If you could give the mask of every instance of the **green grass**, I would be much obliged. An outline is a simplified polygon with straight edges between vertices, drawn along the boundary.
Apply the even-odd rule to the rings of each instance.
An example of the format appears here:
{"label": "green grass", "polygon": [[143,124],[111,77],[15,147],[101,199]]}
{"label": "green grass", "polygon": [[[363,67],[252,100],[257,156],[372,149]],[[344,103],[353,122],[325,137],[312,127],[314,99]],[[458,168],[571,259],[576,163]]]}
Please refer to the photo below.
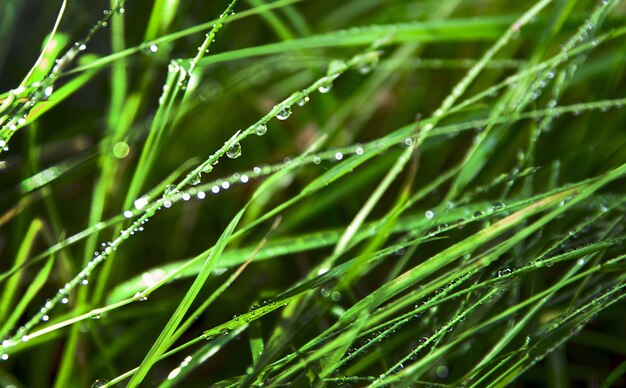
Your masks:
{"label": "green grass", "polygon": [[626,382],[624,339],[626,172],[624,93],[626,6],[618,0],[461,1],[299,0],[166,1],[106,3],[87,7],[77,2],[7,1],[0,3],[0,307],[0,387],[217,386],[429,386],[578,385],[623,386]]}

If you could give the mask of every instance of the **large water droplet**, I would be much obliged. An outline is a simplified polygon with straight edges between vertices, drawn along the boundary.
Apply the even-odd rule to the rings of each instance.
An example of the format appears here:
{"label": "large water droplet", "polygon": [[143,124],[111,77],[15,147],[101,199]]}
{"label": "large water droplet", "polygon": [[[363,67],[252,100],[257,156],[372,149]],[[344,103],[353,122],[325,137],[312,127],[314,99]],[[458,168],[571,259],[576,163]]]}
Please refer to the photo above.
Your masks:
{"label": "large water droplet", "polygon": [[94,382],[91,386],[91,388],[99,388],[107,384],[109,381],[105,379],[99,379],[95,381]]}
{"label": "large water droplet", "polygon": [[279,120],[286,120],[291,114],[291,108],[287,106],[280,110],[276,116]]}
{"label": "large water droplet", "polygon": [[260,124],[254,129],[254,133],[258,136],[262,136],[266,134],[267,130],[267,125],[265,124]]}
{"label": "large water droplet", "polygon": [[426,218],[429,219],[433,219],[435,215],[433,211],[429,210],[428,209],[425,213]]}
{"label": "large water droplet", "polygon": [[[142,210],[148,203],[148,198],[147,196],[143,196],[134,201],[134,205],[137,210]],[[131,215],[132,217],[132,212]]]}
{"label": "large water droplet", "polygon": [[227,157],[231,158],[232,159],[239,158],[237,157],[241,156],[241,147],[240,143],[236,142],[235,144],[228,149],[226,153]]}

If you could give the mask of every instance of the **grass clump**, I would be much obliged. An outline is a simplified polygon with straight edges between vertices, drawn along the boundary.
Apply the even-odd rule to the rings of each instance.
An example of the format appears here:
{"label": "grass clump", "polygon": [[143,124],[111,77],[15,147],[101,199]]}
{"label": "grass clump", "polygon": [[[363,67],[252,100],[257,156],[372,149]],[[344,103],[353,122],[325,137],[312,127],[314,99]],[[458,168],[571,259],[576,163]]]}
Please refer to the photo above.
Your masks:
{"label": "grass clump", "polygon": [[624,383],[624,234],[626,154],[623,150],[624,5],[618,1],[576,1],[492,2],[234,0],[218,2],[155,1],[148,13],[136,2],[101,4],[102,14],[73,3],[50,4],[10,1],[0,4],[4,38],[0,46],[0,78],[6,87],[0,98],[0,166],[2,213],[0,217],[0,386],[247,386],[266,385],[393,386],[469,386],[594,384],[608,387]]}

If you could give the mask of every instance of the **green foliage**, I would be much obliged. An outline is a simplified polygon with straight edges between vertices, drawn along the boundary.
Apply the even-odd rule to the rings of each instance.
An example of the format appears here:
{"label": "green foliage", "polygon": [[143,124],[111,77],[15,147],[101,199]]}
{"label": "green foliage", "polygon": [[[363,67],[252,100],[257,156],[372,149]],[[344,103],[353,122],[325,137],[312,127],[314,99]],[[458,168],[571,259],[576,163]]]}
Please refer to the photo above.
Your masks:
{"label": "green foliage", "polygon": [[617,0],[459,1],[302,0],[154,1],[148,13],[144,3],[113,1],[100,14],[80,4],[8,0],[0,4],[0,78],[7,87],[0,96],[0,386],[319,386],[499,386],[509,384],[625,384],[624,343],[626,164],[624,128],[625,5]]}

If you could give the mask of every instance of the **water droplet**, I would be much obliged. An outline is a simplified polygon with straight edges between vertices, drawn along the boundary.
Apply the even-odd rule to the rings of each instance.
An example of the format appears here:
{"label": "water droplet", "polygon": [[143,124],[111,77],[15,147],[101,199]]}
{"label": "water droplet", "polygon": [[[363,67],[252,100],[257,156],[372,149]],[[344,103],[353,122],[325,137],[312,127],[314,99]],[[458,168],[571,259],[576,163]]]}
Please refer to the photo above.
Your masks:
{"label": "water droplet", "polygon": [[66,297],[65,297],[61,299],[61,303],[63,304],[67,304],[69,301],[70,300]]}
{"label": "water droplet", "polygon": [[359,146],[358,146],[355,151],[355,152],[357,155],[361,155],[365,152],[364,151],[363,147]]}
{"label": "water droplet", "polygon": [[315,165],[316,164],[320,164],[321,162],[321,158],[317,157],[314,157],[313,161]]}
{"label": "water droplet", "polygon": [[342,160],[343,158],[343,154],[341,152],[337,152],[335,155],[335,159],[338,160]]}
{"label": "water droplet", "polygon": [[105,379],[99,379],[95,381],[92,383],[91,388],[99,388],[107,384],[109,381]]}
{"label": "water droplet", "polygon": [[498,271],[497,276],[500,277],[508,275],[512,272],[510,268],[505,268],[503,269]]}
{"label": "water droplet", "polygon": [[319,85],[318,91],[323,94],[327,93],[331,90],[333,85],[332,82],[329,82],[320,86]]}
{"label": "water droplet", "polygon": [[304,106],[308,101],[309,103],[310,98],[307,96],[304,97],[297,102],[298,106]]}
{"label": "water droplet", "polygon": [[219,193],[220,189],[219,186],[215,185],[214,185],[211,190],[211,191],[215,194]]}
{"label": "water droplet", "polygon": [[262,136],[266,134],[267,130],[267,125],[265,124],[260,124],[254,129],[254,133],[258,136]]}
{"label": "water droplet", "polygon": [[411,138],[406,138],[404,142],[406,144],[404,145],[411,146],[413,143],[413,139]]}
{"label": "water droplet", "polygon": [[249,177],[245,174],[240,177],[240,181],[243,183],[247,183],[249,181]]}
{"label": "water droplet", "polygon": [[288,107],[285,107],[278,112],[276,116],[279,120],[285,120],[291,116],[292,112],[291,113],[291,108],[287,106]]}
{"label": "water droplet", "polygon": [[232,158],[230,159],[235,159],[241,156],[241,147],[240,143],[236,142],[235,144],[228,149],[226,153],[227,157]]}
{"label": "water droplet", "polygon": [[204,199],[206,196],[205,192],[201,191],[197,193],[197,198],[200,199]]}
{"label": "water droplet", "polygon": [[501,202],[496,202],[491,205],[493,211],[499,210],[505,208],[505,204],[504,204]]}
{"label": "water droplet", "polygon": [[125,218],[131,218],[133,215],[132,211],[128,210],[125,210],[123,214]]}
{"label": "water droplet", "polygon": [[42,321],[45,322],[49,321],[49,316],[47,315],[43,315],[41,318]]}
{"label": "water droplet", "polygon": [[158,50],[158,46],[155,44],[151,44],[149,47],[149,51],[153,53],[156,53]]}
{"label": "water droplet", "polygon": [[371,64],[367,63],[368,64],[364,64],[358,67],[358,71],[359,73],[364,75],[370,73],[373,67]]}
{"label": "water droplet", "polygon": [[225,181],[221,183],[222,188],[226,190],[227,189],[230,187],[230,183],[227,181]]}
{"label": "water droplet", "polygon": [[146,296],[140,292],[136,292],[138,293],[135,293],[133,298],[138,301],[143,302],[143,301],[147,301],[147,296]]}
{"label": "water droplet", "polygon": [[190,183],[194,186],[199,185],[201,182],[201,171],[197,176],[193,177]]}
{"label": "water droplet", "polygon": [[171,184],[167,185],[166,185],[164,189],[164,196],[168,196],[176,193],[177,191],[176,186]]}
{"label": "water droplet", "polygon": [[54,90],[55,89],[51,86],[49,86],[44,89],[44,96],[46,97],[50,97],[52,94]]}
{"label": "water droplet", "polygon": [[[147,196],[143,196],[134,201],[134,205],[137,210],[142,210],[148,203],[148,198]],[[132,217],[132,212],[131,215]]]}
{"label": "water droplet", "polygon": [[3,362],[4,361],[8,360],[9,356],[8,354],[4,353],[0,356],[0,358]]}
{"label": "water droplet", "polygon": [[433,219],[435,215],[435,213],[433,211],[429,210],[428,209],[425,213],[425,217],[428,219]]}

